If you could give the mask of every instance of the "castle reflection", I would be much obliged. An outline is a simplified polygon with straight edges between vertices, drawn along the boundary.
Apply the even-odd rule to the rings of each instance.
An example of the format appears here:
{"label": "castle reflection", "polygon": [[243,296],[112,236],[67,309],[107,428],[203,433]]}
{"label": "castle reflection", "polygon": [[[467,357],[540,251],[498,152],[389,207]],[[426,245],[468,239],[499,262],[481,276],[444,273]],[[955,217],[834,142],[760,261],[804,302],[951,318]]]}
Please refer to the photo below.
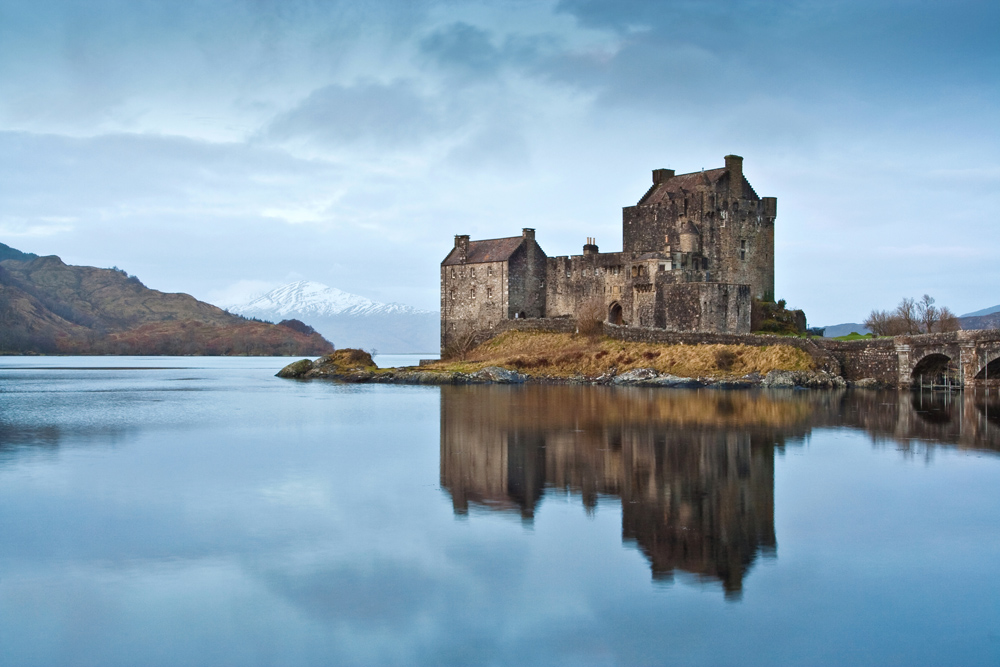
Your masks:
{"label": "castle reflection", "polygon": [[774,451],[800,442],[816,427],[847,427],[868,430],[876,444],[895,441],[905,452],[944,444],[1000,452],[1000,402],[971,392],[955,395],[864,392],[756,392],[695,391],[567,386],[469,386],[441,388],[441,486],[450,493],[455,513],[467,514],[471,505],[517,514],[530,523],[547,489],[578,493],[589,512],[603,495],[621,499],[623,541],[637,545],[649,561],[654,579],[669,579],[679,570],[721,584],[729,598],[739,598],[745,576],[757,557],[777,553],[774,520]]}

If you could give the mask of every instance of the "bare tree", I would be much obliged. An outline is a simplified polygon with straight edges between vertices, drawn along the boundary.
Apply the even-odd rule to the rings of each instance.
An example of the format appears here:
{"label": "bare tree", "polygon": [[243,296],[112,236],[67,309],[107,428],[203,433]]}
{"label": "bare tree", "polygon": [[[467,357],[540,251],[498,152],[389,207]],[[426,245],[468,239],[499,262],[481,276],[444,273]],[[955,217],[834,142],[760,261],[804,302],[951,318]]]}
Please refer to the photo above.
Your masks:
{"label": "bare tree", "polygon": [[925,294],[920,301],[904,297],[893,311],[873,310],[863,324],[877,336],[911,335],[925,333],[956,331],[961,328],[957,318],[951,310],[946,307],[936,307],[934,298]]}
{"label": "bare tree", "polygon": [[938,331],[943,332],[949,332],[961,330],[961,326],[958,318],[947,306],[939,308]]}
{"label": "bare tree", "polygon": [[935,299],[928,294],[924,294],[921,300],[916,303],[916,312],[922,331],[926,333],[930,333],[934,332],[940,316],[939,309],[934,305]]}
{"label": "bare tree", "polygon": [[894,314],[900,321],[903,334],[920,334],[920,324],[915,300],[911,298],[903,298],[896,308]]}
{"label": "bare tree", "polygon": [[877,336],[889,336],[894,335],[893,330],[896,323],[892,315],[884,310],[872,310],[869,316],[863,323],[866,328]]}

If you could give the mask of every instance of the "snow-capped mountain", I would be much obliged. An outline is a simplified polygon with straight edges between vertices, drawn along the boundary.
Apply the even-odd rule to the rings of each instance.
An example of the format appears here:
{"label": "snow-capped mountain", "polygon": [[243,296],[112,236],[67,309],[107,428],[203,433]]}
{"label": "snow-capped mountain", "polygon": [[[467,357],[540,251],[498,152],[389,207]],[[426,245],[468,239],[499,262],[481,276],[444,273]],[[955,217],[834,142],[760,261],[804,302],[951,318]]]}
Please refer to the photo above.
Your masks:
{"label": "snow-capped mountain", "polygon": [[253,297],[243,304],[227,304],[227,310],[245,316],[276,322],[286,319],[298,319],[313,327],[338,348],[354,347],[386,353],[433,352],[439,349],[439,316],[436,312],[421,310],[398,303],[382,303],[323,284],[309,281],[296,281]]}
{"label": "snow-capped mountain", "polygon": [[297,315],[305,315],[325,317],[342,315],[351,316],[364,316],[390,314],[427,314],[431,311],[423,311],[398,303],[380,303],[359,295],[349,293],[320,283],[308,281],[299,281],[281,286],[254,298],[247,303],[230,307],[230,312],[235,312],[248,317],[258,317],[279,315],[283,318],[292,317],[303,319]]}

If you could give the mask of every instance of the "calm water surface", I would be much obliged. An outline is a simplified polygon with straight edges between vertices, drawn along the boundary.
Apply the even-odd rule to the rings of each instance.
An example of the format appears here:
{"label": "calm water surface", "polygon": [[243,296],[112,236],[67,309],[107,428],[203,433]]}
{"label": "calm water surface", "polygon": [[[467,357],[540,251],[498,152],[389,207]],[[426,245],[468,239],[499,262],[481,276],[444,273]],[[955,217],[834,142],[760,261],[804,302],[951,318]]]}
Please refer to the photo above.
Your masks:
{"label": "calm water surface", "polygon": [[996,396],[836,392],[742,392],[550,387],[444,387],[348,386],[273,378],[288,359],[0,357],[0,663],[7,665],[824,664],[997,665],[1000,661],[1000,407]]}

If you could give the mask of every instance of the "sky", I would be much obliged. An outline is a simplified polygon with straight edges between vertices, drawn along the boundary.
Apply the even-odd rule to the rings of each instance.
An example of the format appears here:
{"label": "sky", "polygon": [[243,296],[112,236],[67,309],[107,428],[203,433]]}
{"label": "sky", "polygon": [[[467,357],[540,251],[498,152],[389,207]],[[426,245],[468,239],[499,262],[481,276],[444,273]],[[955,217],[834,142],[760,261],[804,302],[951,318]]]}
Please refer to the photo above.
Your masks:
{"label": "sky", "polygon": [[123,268],[151,287],[227,304],[290,280],[309,279],[375,299],[437,309],[439,266],[458,233],[480,238],[510,237],[531,226],[548,255],[579,254],[586,237],[596,237],[602,251],[621,250],[621,208],[636,203],[650,185],[652,168],[673,168],[679,173],[722,167],[725,154],[743,155],[746,176],[760,196],[776,196],[776,296],[806,311],[811,326],[861,320],[871,311],[927,292],[959,314],[1000,303],[1000,122],[1000,3],[963,1],[709,0],[396,1],[324,0],[0,0],[0,243],[77,264]]}

